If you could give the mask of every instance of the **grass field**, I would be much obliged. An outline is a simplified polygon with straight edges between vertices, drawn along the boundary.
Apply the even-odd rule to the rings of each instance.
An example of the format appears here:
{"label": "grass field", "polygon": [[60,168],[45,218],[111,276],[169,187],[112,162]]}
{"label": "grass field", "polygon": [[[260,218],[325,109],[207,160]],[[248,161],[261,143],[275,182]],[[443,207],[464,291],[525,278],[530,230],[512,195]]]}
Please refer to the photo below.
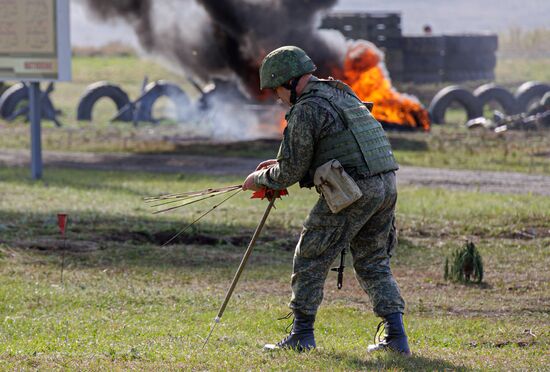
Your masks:
{"label": "grass field", "polygon": [[[220,325],[204,350],[200,349],[253,229],[267,203],[240,194],[169,246],[159,246],[207,206],[199,205],[170,214],[153,216],[141,200],[143,196],[236,183],[241,179],[116,172],[49,170],[41,183],[29,182],[26,169],[0,169],[0,365],[0,369],[77,369],[296,370],[340,370],[373,369],[406,370],[545,370],[550,363],[550,277],[547,269],[550,264],[550,197],[484,194],[408,187],[401,190],[398,211],[400,243],[392,264],[407,304],[406,322],[414,355],[410,360],[387,354],[367,355],[365,349],[372,339],[378,320],[348,268],[341,291],[336,290],[336,277],[331,273],[325,286],[325,298],[316,326],[318,349],[308,354],[262,352],[262,344],[283,338],[287,322],[275,320],[287,312],[292,252],[302,222],[316,194],[291,187],[289,196],[278,202]],[[451,251],[463,245],[466,239],[472,239],[481,251],[485,265],[485,282],[481,285],[456,285],[443,280],[443,262]],[[55,224],[57,212],[69,213],[64,283],[60,284],[60,267],[63,245]]]}
{"label": "grass field", "polygon": [[[527,195],[487,194],[415,187],[401,187],[398,208],[399,246],[393,260],[393,270],[407,302],[406,323],[414,356],[408,360],[391,354],[366,355],[379,320],[372,313],[369,301],[353,277],[351,266],[346,271],[343,290],[337,291],[335,273],[330,273],[325,288],[325,299],[316,324],[317,350],[306,354],[262,352],[262,344],[282,339],[288,322],[275,320],[288,312],[289,288],[293,251],[303,221],[317,194],[293,186],[288,197],[278,201],[223,319],[205,350],[200,349],[253,231],[267,203],[240,193],[166,247],[161,245],[214,203],[196,204],[174,213],[153,216],[141,199],[145,196],[240,183],[241,178],[123,172],[91,171],[47,168],[43,181],[30,182],[27,168],[0,168],[0,370],[357,370],[547,370],[550,363],[550,197]],[[62,129],[44,121],[43,148],[52,151],[171,153],[272,158],[278,146],[278,140],[229,143],[190,143],[184,138],[193,133],[192,123],[154,125],[107,124],[115,109],[111,103],[100,101],[92,124],[74,121],[77,100],[89,83],[104,79],[121,85],[133,99],[138,95],[143,77],[176,81],[196,100],[197,94],[186,80],[155,63],[128,57],[75,57],[73,83],[58,84],[52,98],[64,112]],[[469,131],[459,126],[464,114],[455,110],[448,114],[451,125],[434,127],[431,133],[389,133],[399,164],[435,167],[495,170],[550,174],[550,138],[543,132],[494,133]],[[474,241],[482,253],[486,271],[483,285],[460,285],[443,280],[444,260],[468,240]],[[511,89],[527,80],[549,80],[550,60],[499,60],[497,80]],[[0,149],[29,148],[28,123],[0,121]],[[69,213],[67,241],[61,239],[56,224],[56,213]],[[431,96],[438,86],[421,88],[420,96]],[[416,87],[401,86],[402,91],[415,93]],[[64,280],[61,284],[61,262],[64,255]]]}

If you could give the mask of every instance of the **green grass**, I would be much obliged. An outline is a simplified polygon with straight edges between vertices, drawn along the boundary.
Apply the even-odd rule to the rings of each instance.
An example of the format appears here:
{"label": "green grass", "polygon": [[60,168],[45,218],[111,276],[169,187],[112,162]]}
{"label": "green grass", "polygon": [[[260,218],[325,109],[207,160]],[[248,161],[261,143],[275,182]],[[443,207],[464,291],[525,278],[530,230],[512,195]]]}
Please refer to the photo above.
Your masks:
{"label": "green grass", "polygon": [[[41,182],[28,181],[27,169],[0,169],[0,369],[74,369],[297,370],[545,370],[549,364],[550,328],[550,277],[547,269],[550,262],[550,198],[525,195],[502,195],[408,187],[401,190],[398,208],[400,243],[392,267],[407,302],[406,323],[414,355],[410,360],[387,354],[367,355],[364,349],[371,340],[378,320],[372,314],[368,300],[347,269],[342,290],[337,291],[334,273],[330,273],[316,327],[318,349],[305,355],[288,352],[264,353],[261,345],[283,338],[286,321],[274,320],[287,312],[292,252],[302,221],[317,195],[313,192],[292,187],[289,196],[278,201],[258,245],[223,318],[205,349],[200,349],[249,238],[267,203],[240,195],[203,220],[177,244],[160,247],[160,243],[207,207],[198,205],[166,215],[152,216],[142,201],[143,196],[236,183],[240,178],[163,175],[128,172],[72,171],[50,168]],[[443,281],[443,258],[467,240],[474,240],[484,258],[486,284],[464,286]],[[65,282],[60,284],[61,241],[54,216],[60,211],[69,213]]]}
{"label": "green grass", "polygon": [[435,126],[430,134],[418,133],[402,134],[390,132],[389,136],[395,151],[398,162],[403,165],[409,165],[442,168],[487,170],[496,171],[508,171],[545,174],[550,174],[550,137],[544,133],[511,131],[499,134],[483,130],[470,130],[451,124],[443,126]]}
{"label": "green grass", "polygon": [[[545,370],[550,363],[550,273],[550,197],[488,194],[412,187],[401,188],[398,209],[400,243],[392,267],[407,302],[406,323],[414,355],[410,360],[387,354],[367,355],[365,351],[378,322],[366,297],[347,268],[342,291],[336,290],[336,276],[330,272],[316,328],[318,349],[305,355],[289,352],[265,353],[260,349],[264,343],[277,341],[285,335],[286,322],[274,320],[287,312],[292,254],[303,221],[317,194],[291,187],[290,196],[278,201],[222,321],[205,350],[200,348],[265,204],[242,193],[197,224],[173,244],[161,248],[164,242],[208,207],[197,204],[170,214],[153,216],[141,200],[144,196],[239,183],[241,178],[48,169],[42,182],[30,182],[27,169],[0,167],[0,369],[186,370]],[[73,61],[73,82],[58,84],[52,96],[55,104],[65,112],[63,129],[44,121],[43,141],[45,150],[72,151],[206,154],[223,156],[272,157],[278,146],[277,140],[227,144],[186,143],[177,139],[198,129],[188,122],[183,129],[171,123],[161,126],[106,123],[116,113],[112,103],[100,101],[92,123],[75,122],[77,100],[89,83],[104,79],[120,85],[134,98],[138,97],[143,77],[175,81],[194,99],[198,96],[185,79],[153,62],[131,57],[76,57]],[[462,112],[451,109],[447,118],[454,125],[433,128],[431,133],[389,133],[398,160],[402,165],[513,171],[550,174],[549,137],[540,133],[506,133],[470,132],[456,125],[465,120]],[[444,258],[469,239],[474,241],[482,253],[485,269],[485,284],[464,286],[443,281]],[[550,81],[548,59],[515,59],[498,60],[496,81],[512,89],[526,80]],[[0,120],[0,148],[28,148],[28,126],[21,121],[8,124]],[[56,213],[70,214],[63,286],[60,282],[61,250],[65,245],[56,228]],[[418,94],[426,104],[441,86],[403,86],[403,91]]]}
{"label": "green grass", "polygon": [[[516,26],[499,35],[499,48],[498,53],[501,59],[516,58],[522,58],[531,60],[550,57],[550,28],[537,28],[529,30],[526,30]],[[512,74],[517,74],[515,70]]]}
{"label": "green grass", "polygon": [[495,70],[497,83],[507,86],[511,84],[513,85],[522,83],[528,81],[550,82],[550,57],[532,59],[517,57],[518,58],[503,59],[499,59]]}

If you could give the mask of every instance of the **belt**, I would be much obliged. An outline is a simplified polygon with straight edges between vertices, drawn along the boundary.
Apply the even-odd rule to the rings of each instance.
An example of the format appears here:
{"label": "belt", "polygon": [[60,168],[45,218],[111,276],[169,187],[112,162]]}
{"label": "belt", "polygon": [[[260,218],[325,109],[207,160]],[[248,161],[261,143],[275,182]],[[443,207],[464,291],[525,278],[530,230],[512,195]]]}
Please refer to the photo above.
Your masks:
{"label": "belt", "polygon": [[370,178],[384,174],[392,172],[395,172],[395,170],[391,170],[375,174],[371,174],[367,173],[368,171],[366,167],[363,167],[359,168],[345,169],[348,174],[356,181],[362,180]]}

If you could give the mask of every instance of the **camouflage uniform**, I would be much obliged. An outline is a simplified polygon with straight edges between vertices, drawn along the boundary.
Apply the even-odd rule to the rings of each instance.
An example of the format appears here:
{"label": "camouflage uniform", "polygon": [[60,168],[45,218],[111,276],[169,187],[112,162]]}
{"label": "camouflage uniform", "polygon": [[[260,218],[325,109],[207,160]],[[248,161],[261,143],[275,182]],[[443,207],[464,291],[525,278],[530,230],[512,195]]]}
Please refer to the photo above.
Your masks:
{"label": "camouflage uniform", "polygon": [[[392,250],[396,244],[394,213],[397,197],[395,173],[389,172],[368,177],[362,177],[346,169],[356,180],[364,196],[352,205],[336,214],[332,213],[322,195],[305,221],[301,235],[295,251],[293,267],[291,308],[307,314],[315,314],[322,300],[324,283],[331,265],[343,249],[349,247],[353,256],[353,263],[356,275],[362,287],[370,297],[375,313],[381,317],[394,313],[403,313],[405,305],[396,282],[393,277],[389,263]],[[286,128],[277,158],[278,162],[274,167],[256,173],[254,180],[256,184],[275,189],[285,188],[297,182],[303,187],[311,187],[312,173],[311,165],[315,162],[315,153],[316,143],[322,138],[333,135],[346,129],[345,124],[332,105],[321,99],[312,99],[311,92],[315,84],[319,84],[319,80],[313,77],[287,115],[288,124]],[[345,99],[345,92],[332,87],[335,97]],[[309,94],[309,98],[301,103],[301,98]]]}

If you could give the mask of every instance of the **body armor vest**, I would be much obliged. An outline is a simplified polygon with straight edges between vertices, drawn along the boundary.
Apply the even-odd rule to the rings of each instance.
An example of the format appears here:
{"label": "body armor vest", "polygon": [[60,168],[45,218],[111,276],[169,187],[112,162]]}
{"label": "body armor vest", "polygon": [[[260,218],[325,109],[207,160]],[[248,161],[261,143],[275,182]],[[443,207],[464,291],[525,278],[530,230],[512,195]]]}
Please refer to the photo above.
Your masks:
{"label": "body armor vest", "polygon": [[[337,80],[321,80],[313,82],[315,86],[312,90],[299,98],[298,103],[313,98],[320,98],[327,102],[336,112],[346,126],[345,130],[332,134],[320,139],[316,145],[314,158],[308,176],[300,182],[304,186],[311,184],[310,175],[314,174],[316,168],[333,159],[337,159],[343,166],[347,172],[355,178],[367,177],[399,169],[389,142],[381,125],[371,114],[365,105],[348,86]],[[335,94],[330,87],[342,90],[348,94]]]}

